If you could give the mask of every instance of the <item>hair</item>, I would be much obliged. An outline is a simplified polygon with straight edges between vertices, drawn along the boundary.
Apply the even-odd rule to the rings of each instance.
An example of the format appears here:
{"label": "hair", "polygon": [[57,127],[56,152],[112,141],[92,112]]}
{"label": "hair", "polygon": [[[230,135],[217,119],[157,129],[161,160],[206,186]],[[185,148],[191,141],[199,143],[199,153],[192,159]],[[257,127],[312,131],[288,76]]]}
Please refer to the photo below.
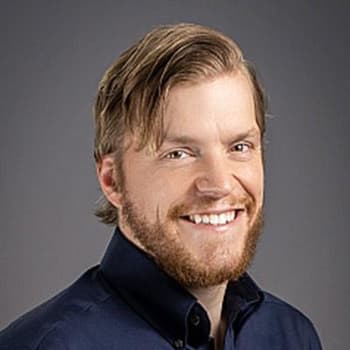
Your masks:
{"label": "hair", "polygon": [[[120,56],[105,73],[100,82],[94,109],[95,132],[94,157],[97,163],[101,161],[106,154],[114,154],[118,179],[116,189],[121,190],[123,185],[122,162],[125,146],[125,135],[136,135],[138,142],[137,149],[141,150],[146,146],[157,148],[161,145],[164,135],[163,118],[167,97],[171,88],[180,83],[196,83],[227,74],[241,72],[247,77],[252,89],[257,123],[262,137],[265,131],[265,116],[267,105],[263,89],[258,79],[254,67],[244,59],[241,51],[237,44],[229,38],[218,31],[200,25],[181,24],[162,26],[156,28],[147,34],[139,41],[124,52]],[[118,225],[118,209],[106,200],[95,213],[102,223]]]}

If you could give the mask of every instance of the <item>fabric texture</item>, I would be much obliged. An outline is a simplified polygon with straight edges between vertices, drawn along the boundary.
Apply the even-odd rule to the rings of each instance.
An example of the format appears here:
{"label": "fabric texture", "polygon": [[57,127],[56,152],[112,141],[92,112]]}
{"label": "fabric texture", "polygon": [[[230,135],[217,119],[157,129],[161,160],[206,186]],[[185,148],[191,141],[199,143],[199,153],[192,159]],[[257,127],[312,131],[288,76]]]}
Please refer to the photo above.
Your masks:
{"label": "fabric texture", "polygon": [[[16,320],[0,333],[0,350],[63,350],[164,349],[213,349],[213,342],[210,336],[210,322],[206,311],[189,292],[160,269],[151,258],[128,241],[117,228],[100,266],[93,267],[82,275],[76,282],[48,301]],[[226,291],[223,310],[228,321],[224,344],[224,350],[320,350],[321,346],[313,325],[303,314],[283,301],[261,290],[246,273],[238,281],[229,283]]]}

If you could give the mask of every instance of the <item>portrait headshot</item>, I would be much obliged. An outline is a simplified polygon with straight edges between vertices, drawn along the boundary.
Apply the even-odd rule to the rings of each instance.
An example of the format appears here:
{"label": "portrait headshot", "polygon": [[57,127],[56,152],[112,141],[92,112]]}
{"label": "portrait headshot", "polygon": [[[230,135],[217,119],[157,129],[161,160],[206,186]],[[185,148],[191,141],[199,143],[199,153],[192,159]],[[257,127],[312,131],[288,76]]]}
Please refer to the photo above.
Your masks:
{"label": "portrait headshot", "polygon": [[347,15],[350,6],[344,2],[301,2],[286,3],[249,1],[149,1],[142,4],[130,1],[72,2],[39,2],[7,2],[1,14],[2,61],[1,170],[1,259],[0,350],[194,349],[203,350],[342,350],[347,348],[346,330],[350,324],[349,284],[347,280],[348,252],[347,216],[350,171],[347,96],[350,78],[348,63],[350,31]]}

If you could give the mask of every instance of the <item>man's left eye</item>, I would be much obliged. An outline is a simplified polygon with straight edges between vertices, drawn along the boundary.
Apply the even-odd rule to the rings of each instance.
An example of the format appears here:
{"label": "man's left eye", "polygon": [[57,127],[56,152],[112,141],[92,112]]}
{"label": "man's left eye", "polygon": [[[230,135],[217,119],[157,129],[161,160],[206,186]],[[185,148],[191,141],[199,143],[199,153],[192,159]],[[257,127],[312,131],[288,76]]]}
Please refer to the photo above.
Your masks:
{"label": "man's left eye", "polygon": [[233,152],[237,152],[244,153],[248,151],[249,151],[250,147],[250,145],[246,143],[239,143],[234,145],[233,144],[232,150]]}

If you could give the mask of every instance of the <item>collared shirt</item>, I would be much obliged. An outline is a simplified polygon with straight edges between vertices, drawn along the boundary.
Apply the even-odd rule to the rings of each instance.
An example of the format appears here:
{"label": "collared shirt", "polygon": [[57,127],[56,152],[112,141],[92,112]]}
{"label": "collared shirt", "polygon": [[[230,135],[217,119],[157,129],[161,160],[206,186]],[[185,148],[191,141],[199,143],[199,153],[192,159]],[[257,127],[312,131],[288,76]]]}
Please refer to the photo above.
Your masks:
{"label": "collared shirt", "polygon": [[[210,322],[206,311],[189,292],[161,270],[151,258],[128,241],[117,229],[100,265],[90,269],[74,283],[59,294],[18,319],[0,333],[0,350],[86,350],[189,349],[208,350],[213,348],[213,342],[210,336]],[[224,342],[224,350],[317,350],[322,349],[312,323],[297,310],[273,296],[261,290],[246,273],[238,281],[229,283],[225,294],[223,310],[228,321]]]}

